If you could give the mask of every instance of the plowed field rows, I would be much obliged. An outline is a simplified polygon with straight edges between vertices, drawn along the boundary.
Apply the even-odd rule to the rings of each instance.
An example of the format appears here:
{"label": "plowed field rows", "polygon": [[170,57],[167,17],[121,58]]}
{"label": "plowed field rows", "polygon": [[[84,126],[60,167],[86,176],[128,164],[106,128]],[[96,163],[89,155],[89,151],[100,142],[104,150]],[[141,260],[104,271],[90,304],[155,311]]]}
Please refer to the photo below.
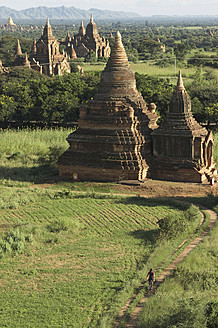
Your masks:
{"label": "plowed field rows", "polygon": [[[27,244],[24,253],[13,258],[3,257],[0,261],[1,276],[0,280],[1,292],[0,301],[3,305],[0,314],[1,325],[9,327],[90,327],[97,327],[100,319],[108,310],[119,295],[123,288],[131,281],[146,262],[147,256],[155,246],[151,240],[145,238],[144,232],[148,234],[157,228],[157,220],[165,216],[170,212],[175,213],[181,210],[166,203],[159,206],[145,199],[139,201],[123,197],[96,197],[84,196],[73,198],[72,195],[66,198],[56,198],[48,194],[37,198],[36,190],[36,201],[13,209],[0,209],[1,222],[11,224],[11,229],[17,225],[27,233],[33,232],[33,244]],[[72,230],[52,232],[47,228],[58,218],[70,220],[76,226]]]}

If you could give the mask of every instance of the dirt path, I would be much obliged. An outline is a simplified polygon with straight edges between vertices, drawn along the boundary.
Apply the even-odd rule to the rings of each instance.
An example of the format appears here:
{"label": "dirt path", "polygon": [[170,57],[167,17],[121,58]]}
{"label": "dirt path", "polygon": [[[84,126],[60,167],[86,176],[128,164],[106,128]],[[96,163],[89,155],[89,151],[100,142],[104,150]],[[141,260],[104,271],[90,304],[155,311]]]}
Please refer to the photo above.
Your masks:
{"label": "dirt path", "polygon": [[[215,224],[217,217],[216,213],[210,209],[205,211],[210,215],[210,219],[206,230],[188,244],[180,254],[163,270],[156,280],[154,285],[153,290],[146,294],[139,302],[132,312],[128,321],[123,327],[128,328],[136,328],[139,314],[143,308],[146,301],[154,294],[156,289],[164,282],[166,278],[170,276],[172,272],[181,261],[183,261],[186,256],[200,243],[209,232]],[[118,328],[120,324],[122,319],[123,319],[128,308],[139,292],[144,286],[146,281],[144,281],[139,287],[138,292],[133,295],[132,297],[125,305],[121,310],[119,315],[114,324],[114,328]],[[187,242],[186,239],[170,256],[173,254]],[[193,235],[188,238],[189,240]],[[204,221],[201,221],[201,225],[202,223]]]}

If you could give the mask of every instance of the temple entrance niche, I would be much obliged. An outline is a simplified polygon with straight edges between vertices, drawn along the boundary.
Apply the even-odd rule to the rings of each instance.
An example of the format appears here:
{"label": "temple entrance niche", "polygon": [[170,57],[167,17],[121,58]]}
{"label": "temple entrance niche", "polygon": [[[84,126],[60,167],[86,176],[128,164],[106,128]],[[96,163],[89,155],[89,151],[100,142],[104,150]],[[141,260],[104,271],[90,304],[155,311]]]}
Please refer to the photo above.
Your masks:
{"label": "temple entrance niche", "polygon": [[207,169],[210,168],[211,164],[212,164],[213,150],[213,144],[211,140],[210,140],[206,148],[206,157],[207,155],[206,161],[207,165]]}

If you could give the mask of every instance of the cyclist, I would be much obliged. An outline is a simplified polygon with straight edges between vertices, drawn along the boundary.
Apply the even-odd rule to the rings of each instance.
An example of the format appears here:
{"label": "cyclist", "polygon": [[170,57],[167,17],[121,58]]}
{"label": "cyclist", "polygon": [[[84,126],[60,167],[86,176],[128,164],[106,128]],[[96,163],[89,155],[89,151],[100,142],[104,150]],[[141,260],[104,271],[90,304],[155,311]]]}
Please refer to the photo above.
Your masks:
{"label": "cyclist", "polygon": [[149,289],[152,289],[153,285],[153,283],[155,280],[155,274],[153,270],[151,269],[153,268],[151,268],[147,275],[147,279],[149,282]]}

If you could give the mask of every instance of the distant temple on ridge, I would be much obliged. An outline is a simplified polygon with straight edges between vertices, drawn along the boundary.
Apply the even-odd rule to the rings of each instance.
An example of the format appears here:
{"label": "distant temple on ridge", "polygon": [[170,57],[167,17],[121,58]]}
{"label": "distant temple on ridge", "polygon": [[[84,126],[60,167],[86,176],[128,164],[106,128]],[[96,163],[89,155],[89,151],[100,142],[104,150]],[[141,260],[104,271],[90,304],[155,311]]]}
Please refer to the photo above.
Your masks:
{"label": "distant temple on ridge", "polygon": [[91,51],[95,52],[96,57],[109,57],[111,50],[109,45],[109,41],[104,38],[100,37],[97,27],[93,20],[93,15],[91,14],[90,22],[88,24],[85,29],[82,20],[78,33],[71,37],[69,33],[68,33],[64,42],[61,43],[66,46],[66,50],[70,58],[84,57]]}

